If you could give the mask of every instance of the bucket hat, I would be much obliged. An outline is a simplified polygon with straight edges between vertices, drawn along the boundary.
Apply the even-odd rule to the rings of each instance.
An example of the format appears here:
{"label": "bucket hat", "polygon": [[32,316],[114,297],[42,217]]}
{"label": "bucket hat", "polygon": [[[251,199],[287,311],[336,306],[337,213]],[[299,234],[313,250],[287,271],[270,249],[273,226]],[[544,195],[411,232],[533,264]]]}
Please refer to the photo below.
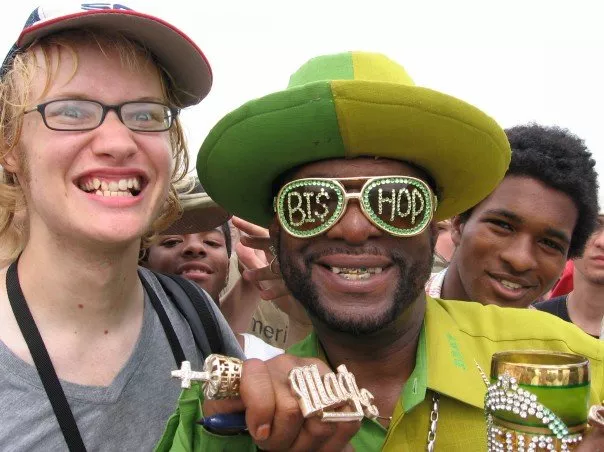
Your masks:
{"label": "bucket hat", "polygon": [[424,169],[436,181],[439,197],[435,220],[442,220],[464,211],[481,201],[497,186],[504,176],[510,161],[510,147],[504,131],[492,118],[477,108],[452,96],[416,85],[403,67],[382,54],[362,52],[348,52],[312,58],[292,75],[287,89],[250,101],[228,114],[215,125],[201,146],[197,161],[197,171],[202,184],[213,199],[233,214],[259,225],[268,226],[273,218],[274,181],[283,173],[298,166],[320,160],[372,156],[406,161]]}

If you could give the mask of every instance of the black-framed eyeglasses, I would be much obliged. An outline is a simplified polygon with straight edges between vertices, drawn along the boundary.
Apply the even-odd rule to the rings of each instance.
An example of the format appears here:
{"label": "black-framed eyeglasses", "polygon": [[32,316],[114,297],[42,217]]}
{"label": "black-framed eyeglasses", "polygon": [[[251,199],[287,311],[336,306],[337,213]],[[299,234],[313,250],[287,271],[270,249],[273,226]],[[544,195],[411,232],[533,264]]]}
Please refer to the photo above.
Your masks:
{"label": "black-framed eyeglasses", "polygon": [[143,102],[139,101],[127,102],[116,105],[105,105],[96,101],[76,99],[62,99],[46,102],[38,105],[34,108],[23,112],[28,113],[36,111],[40,113],[47,128],[58,131],[87,131],[95,129],[101,125],[109,111],[115,111],[121,122],[131,130],[142,132],[160,132],[170,129],[179,110],[158,102]]}

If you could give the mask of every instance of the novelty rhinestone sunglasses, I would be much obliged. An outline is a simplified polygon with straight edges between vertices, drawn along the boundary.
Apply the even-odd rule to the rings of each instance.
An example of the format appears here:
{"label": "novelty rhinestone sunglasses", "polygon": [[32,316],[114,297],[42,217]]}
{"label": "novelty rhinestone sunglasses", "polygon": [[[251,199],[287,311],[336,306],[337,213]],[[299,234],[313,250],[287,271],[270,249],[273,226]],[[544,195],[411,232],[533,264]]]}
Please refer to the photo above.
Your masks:
{"label": "novelty rhinestone sunglasses", "polygon": [[[407,176],[382,176],[369,178],[308,178],[291,181],[282,187],[274,200],[274,210],[277,214],[281,225],[290,235],[299,238],[308,238],[324,233],[336,224],[343,215],[350,199],[357,199],[363,213],[375,226],[392,235],[399,237],[410,237],[421,233],[429,224],[437,207],[437,199],[428,185],[422,180]],[[343,183],[365,182],[359,191],[347,191]]]}

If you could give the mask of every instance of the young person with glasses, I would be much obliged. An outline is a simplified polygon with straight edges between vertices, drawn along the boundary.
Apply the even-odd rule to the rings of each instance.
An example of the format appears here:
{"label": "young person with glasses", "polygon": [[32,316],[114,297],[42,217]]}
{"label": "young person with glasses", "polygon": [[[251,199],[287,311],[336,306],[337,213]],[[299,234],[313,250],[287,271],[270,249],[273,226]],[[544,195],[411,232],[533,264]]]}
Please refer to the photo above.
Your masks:
{"label": "young person with glasses", "polygon": [[[12,450],[104,450],[150,450],[160,436],[180,391],[178,383],[169,381],[169,372],[186,359],[198,367],[208,353],[198,348],[190,325],[150,271],[137,268],[140,246],[147,246],[156,231],[161,231],[179,215],[179,204],[173,184],[187,172],[187,151],[178,117],[179,109],[199,103],[210,90],[212,78],[208,63],[199,48],[183,33],[162,20],[114,4],[113,8],[82,5],[82,9],[70,10],[36,8],[3,65],[0,81],[0,156],[4,171],[0,187],[0,241],[11,239],[14,246],[6,248],[11,264],[0,271],[0,398],[0,444]],[[241,356],[240,348],[217,308],[211,308],[219,325],[226,354]],[[16,221],[25,222],[25,234],[14,234]]]}

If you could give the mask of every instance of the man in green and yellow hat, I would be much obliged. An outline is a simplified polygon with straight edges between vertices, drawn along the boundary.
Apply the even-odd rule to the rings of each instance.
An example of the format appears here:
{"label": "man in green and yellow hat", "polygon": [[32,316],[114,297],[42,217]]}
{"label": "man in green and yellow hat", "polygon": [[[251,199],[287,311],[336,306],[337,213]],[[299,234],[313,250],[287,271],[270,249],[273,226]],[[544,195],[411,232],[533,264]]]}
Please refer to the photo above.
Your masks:
{"label": "man in green and yellow hat", "polygon": [[[416,86],[402,67],[381,54],[351,52],[313,58],[292,75],[288,89],[248,102],[222,119],[213,129],[200,149],[197,166],[200,179],[210,196],[229,211],[252,222],[269,228],[285,283],[307,311],[313,323],[313,333],[282,356],[263,364],[245,362],[240,390],[250,435],[220,436],[198,425],[177,433],[201,415],[199,390],[185,391],[175,420],[161,448],[208,450],[255,450],[252,441],[262,450],[332,450],[347,433],[338,427],[309,439],[309,431],[319,431],[291,407],[291,396],[281,389],[287,385],[287,371],[300,363],[293,356],[318,358],[333,370],[342,364],[355,375],[358,386],[371,392],[380,415],[374,419],[365,418],[350,443],[358,451],[396,450],[483,451],[487,448],[484,404],[485,384],[476,365],[488,371],[492,354],[501,350],[538,349],[579,354],[589,358],[591,365],[591,404],[603,399],[604,346],[572,326],[541,313],[435,299],[425,295],[423,288],[430,274],[438,221],[461,213],[484,199],[502,180],[510,159],[510,148],[504,132],[493,119],[469,104],[440,92]],[[205,414],[232,411],[232,402],[204,403]],[[269,373],[272,384],[253,385],[258,382]]]}

